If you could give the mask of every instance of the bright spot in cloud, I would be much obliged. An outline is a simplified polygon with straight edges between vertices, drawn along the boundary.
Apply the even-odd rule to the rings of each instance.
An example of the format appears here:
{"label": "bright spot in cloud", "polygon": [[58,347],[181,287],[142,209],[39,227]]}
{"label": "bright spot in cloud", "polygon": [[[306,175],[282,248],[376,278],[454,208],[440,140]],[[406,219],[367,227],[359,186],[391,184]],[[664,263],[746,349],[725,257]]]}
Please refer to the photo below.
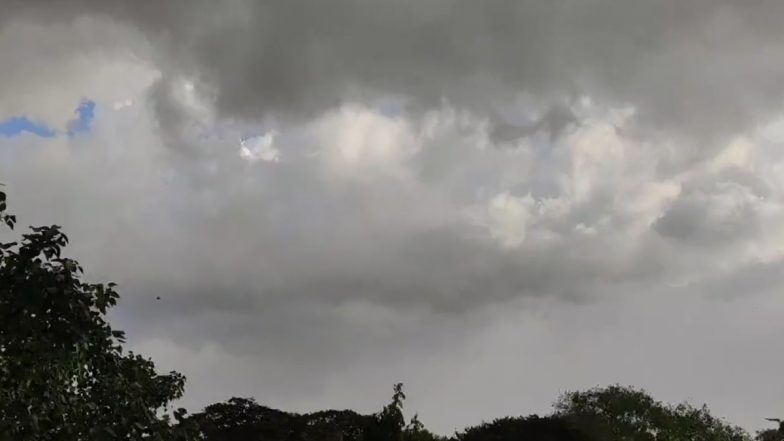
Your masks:
{"label": "bright spot in cloud", "polygon": [[131,107],[134,103],[132,99],[124,99],[126,100],[117,101],[113,103],[113,109],[116,110],[120,110],[126,108]]}
{"label": "bright spot in cloud", "polygon": [[525,239],[528,226],[532,218],[532,212],[536,203],[530,194],[521,197],[517,197],[506,192],[496,196],[491,200],[487,209],[487,227],[490,234],[501,246],[508,248],[513,248],[522,244]]}
{"label": "bright spot in cloud", "polygon": [[280,162],[280,151],[274,147],[275,138],[277,134],[273,130],[262,135],[250,137],[241,140],[240,145],[240,156],[248,161],[252,163],[257,161],[272,162]]}

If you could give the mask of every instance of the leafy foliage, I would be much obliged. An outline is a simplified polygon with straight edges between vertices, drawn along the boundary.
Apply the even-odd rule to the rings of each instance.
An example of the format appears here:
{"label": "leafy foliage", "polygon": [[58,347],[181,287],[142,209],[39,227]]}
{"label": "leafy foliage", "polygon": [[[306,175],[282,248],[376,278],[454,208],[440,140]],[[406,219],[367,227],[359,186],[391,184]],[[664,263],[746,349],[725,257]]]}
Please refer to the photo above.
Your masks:
{"label": "leafy foliage", "polygon": [[456,441],[495,441],[518,440],[545,441],[591,441],[591,437],[576,429],[564,419],[557,417],[539,417],[534,415],[529,417],[507,418],[498,419],[492,422],[469,428],[463,432],[456,435]]}
{"label": "leafy foliage", "polygon": [[191,418],[200,426],[204,439],[211,441],[269,440],[329,441],[333,440],[352,441],[362,440],[366,430],[374,421],[373,417],[360,415],[352,411],[322,411],[304,415],[286,412],[259,405],[253,399],[233,398],[226,402],[214,404],[205,408],[203,412],[196,414]]}
{"label": "leafy foliage", "polygon": [[193,415],[192,419],[200,426],[204,439],[208,441],[238,441],[243,440],[290,441],[377,441],[393,439],[407,441],[437,441],[441,439],[425,429],[421,422],[415,416],[407,426],[402,411],[404,396],[401,383],[394,386],[393,400],[378,413],[371,415],[362,415],[349,410],[331,410],[305,414],[289,413],[259,405],[253,399],[241,398],[233,398],[224,403],[213,404],[205,408],[203,412]]}
{"label": "leafy foliage", "polygon": [[[92,284],[81,281],[83,271],[77,262],[61,255],[69,239],[55,226],[34,227],[18,242],[0,243],[0,439],[33,440],[188,439],[193,427],[185,424],[172,425],[168,417],[159,416],[160,412],[183,393],[184,378],[175,371],[165,375],[157,375],[153,362],[137,354],[123,352],[124,332],[112,329],[105,319],[106,311],[117,303],[118,296],[113,284]],[[5,194],[0,192],[0,219],[9,227],[14,227],[15,219],[6,213]],[[184,421],[184,410],[173,411],[175,420]]]}
{"label": "leafy foliage", "polygon": [[403,437],[404,441],[444,441],[447,439],[434,434],[425,428],[424,424],[420,421],[417,414],[415,414],[407,426],[403,429]]}
{"label": "leafy foliage", "polygon": [[403,430],[405,426],[405,419],[403,413],[403,402],[406,397],[402,389],[402,383],[398,383],[393,386],[394,393],[391,402],[378,413],[374,417],[373,424],[368,427],[366,435],[367,439],[375,441],[401,441],[403,436]]}
{"label": "leafy foliage", "polygon": [[784,441],[784,434],[782,431],[775,429],[767,429],[757,432],[755,439],[757,441]]}
{"label": "leafy foliage", "polygon": [[778,423],[778,429],[768,429],[757,432],[755,439],[757,441],[784,441],[784,422],[782,419],[772,418],[766,418],[766,420]]}
{"label": "leafy foliage", "polygon": [[672,406],[656,401],[643,391],[628,387],[616,386],[597,388],[582,392],[573,392],[563,395],[555,405],[557,415],[569,421],[575,426],[599,439],[611,441],[667,441],[682,440],[705,441],[748,441],[749,437],[741,428],[730,425],[711,415],[707,407],[697,408],[687,404]]}
{"label": "leafy foliage", "polygon": [[233,398],[225,403],[217,403],[206,407],[204,411],[193,416],[193,420],[197,422],[206,440],[241,440],[264,439],[292,439],[290,435],[300,426],[295,415],[258,405],[253,399]]}
{"label": "leafy foliage", "polygon": [[6,195],[4,191],[0,191],[0,223],[5,224],[8,228],[13,228],[16,222],[16,216],[12,215],[6,213],[7,206]]}

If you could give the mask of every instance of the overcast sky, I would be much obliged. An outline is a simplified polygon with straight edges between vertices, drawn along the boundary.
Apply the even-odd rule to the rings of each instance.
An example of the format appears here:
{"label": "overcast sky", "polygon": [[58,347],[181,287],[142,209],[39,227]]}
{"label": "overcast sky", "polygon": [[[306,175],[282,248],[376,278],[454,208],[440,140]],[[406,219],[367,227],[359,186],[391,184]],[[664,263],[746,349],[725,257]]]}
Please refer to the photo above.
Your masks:
{"label": "overcast sky", "polygon": [[784,415],[784,271],[784,3],[779,0],[483,0],[269,0],[50,0],[0,0],[0,176],[21,225],[59,223],[71,237],[70,253],[82,261],[92,281],[118,281],[122,298],[113,323],[128,331],[132,347],[189,377],[183,404],[192,411],[232,396],[255,396],[261,403],[293,411],[341,407],[374,412],[388,400],[394,382],[406,383],[408,412],[416,411],[427,426],[442,434],[497,416],[547,412],[560,392],[616,383],[641,386],[663,401],[707,403],[715,413],[752,430],[766,426],[761,418]]}

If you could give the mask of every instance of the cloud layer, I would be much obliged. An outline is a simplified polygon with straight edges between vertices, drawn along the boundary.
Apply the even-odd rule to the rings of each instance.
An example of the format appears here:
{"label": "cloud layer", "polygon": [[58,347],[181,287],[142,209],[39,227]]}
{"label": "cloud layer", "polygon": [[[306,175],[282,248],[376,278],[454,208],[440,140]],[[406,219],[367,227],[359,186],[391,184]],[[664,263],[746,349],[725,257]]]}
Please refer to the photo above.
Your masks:
{"label": "cloud layer", "polygon": [[[743,425],[777,411],[781,359],[773,349],[784,333],[778,317],[784,218],[784,127],[779,82],[784,71],[777,19],[784,16],[780,2],[760,1],[746,8],[731,2],[608,2],[337,1],[326,3],[232,1],[230,7],[203,1],[166,3],[76,0],[23,2],[5,0],[0,26],[0,75],[11,87],[0,88],[0,118],[26,116],[63,132],[74,118],[74,107],[86,97],[96,102],[93,125],[80,133],[43,139],[29,134],[0,140],[0,175],[22,224],[63,224],[91,278],[119,281],[124,300],[115,315],[140,350],[190,376],[188,404],[196,407],[232,394],[254,394],[268,404],[304,408],[347,406],[371,409],[384,401],[389,385],[398,380],[409,382],[413,406],[440,432],[502,413],[542,412],[560,390],[618,381],[649,387],[662,398],[704,400]],[[456,405],[448,413],[439,407],[445,398]]]}
{"label": "cloud layer", "polygon": [[[12,28],[24,19],[40,23],[72,23],[85,15],[102,17],[140,32],[143,36],[96,40],[94,33],[53,29],[48,35],[68,34],[70,38],[55,40],[59,47],[82,38],[104,48],[112,43],[141,50],[140,38],[153,47],[146,51],[169,75],[188,74],[204,82],[213,92],[217,108],[222,114],[247,118],[313,115],[351,99],[379,99],[391,96],[406,100],[413,106],[431,106],[445,99],[456,105],[502,114],[521,95],[528,95],[554,106],[586,94],[614,106],[634,105],[644,121],[656,128],[675,128],[691,135],[717,136],[748,125],[781,103],[780,83],[784,74],[778,20],[784,7],[775,0],[758,0],[752,6],[709,0],[651,2],[636,0],[621,3],[608,0],[538,2],[497,0],[479,3],[466,0],[406,1],[397,2],[342,0],[325,3],[233,0],[219,6],[207,1],[140,2],[79,0],[37,1],[4,0],[6,28]],[[36,57],[33,62],[60,57],[68,58],[69,51],[60,51],[53,57]],[[506,115],[519,125],[521,115]],[[106,34],[117,33],[106,28],[98,31]]]}

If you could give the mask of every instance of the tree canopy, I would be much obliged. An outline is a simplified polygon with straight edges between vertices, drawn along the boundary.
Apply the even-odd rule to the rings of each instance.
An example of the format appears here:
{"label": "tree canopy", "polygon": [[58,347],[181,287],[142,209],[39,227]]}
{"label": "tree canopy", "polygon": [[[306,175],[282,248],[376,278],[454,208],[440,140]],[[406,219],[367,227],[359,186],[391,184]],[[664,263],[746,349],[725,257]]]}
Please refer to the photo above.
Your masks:
{"label": "tree canopy", "polygon": [[402,390],[402,384],[395,384],[392,401],[379,412],[371,415],[362,415],[350,410],[330,410],[304,414],[290,413],[257,404],[255,400],[248,398],[232,398],[228,401],[207,406],[203,411],[190,417],[201,427],[202,434],[207,441],[276,440],[301,441],[436,441],[441,439],[426,429],[416,416],[407,424],[403,415],[402,408],[405,396]]}
{"label": "tree canopy", "polygon": [[498,441],[515,440],[550,441],[590,441],[594,440],[589,435],[576,428],[564,419],[556,416],[540,417],[536,415],[526,417],[509,417],[497,419],[490,423],[485,423],[465,430],[455,435],[455,441]]}
{"label": "tree canopy", "polygon": [[[68,239],[58,226],[33,227],[17,241],[0,243],[0,439],[24,440],[189,439],[189,425],[173,424],[165,413],[170,402],[182,395],[185,379],[176,372],[157,374],[153,362],[136,353],[123,351],[124,333],[111,327],[106,318],[107,310],[116,304],[119,296],[112,284],[87,283],[82,280],[83,269],[76,261],[62,255]],[[6,212],[6,194],[0,191],[0,219],[9,228],[14,228],[15,218]],[[183,420],[184,410],[174,410],[174,420]]]}
{"label": "tree canopy", "polygon": [[745,431],[711,415],[707,406],[695,407],[688,404],[669,405],[655,400],[643,390],[615,385],[604,388],[597,388],[582,392],[572,392],[564,394],[555,404],[556,414],[570,422],[575,426],[599,439],[618,441],[672,441],[681,440],[704,441],[749,441],[749,436]]}

